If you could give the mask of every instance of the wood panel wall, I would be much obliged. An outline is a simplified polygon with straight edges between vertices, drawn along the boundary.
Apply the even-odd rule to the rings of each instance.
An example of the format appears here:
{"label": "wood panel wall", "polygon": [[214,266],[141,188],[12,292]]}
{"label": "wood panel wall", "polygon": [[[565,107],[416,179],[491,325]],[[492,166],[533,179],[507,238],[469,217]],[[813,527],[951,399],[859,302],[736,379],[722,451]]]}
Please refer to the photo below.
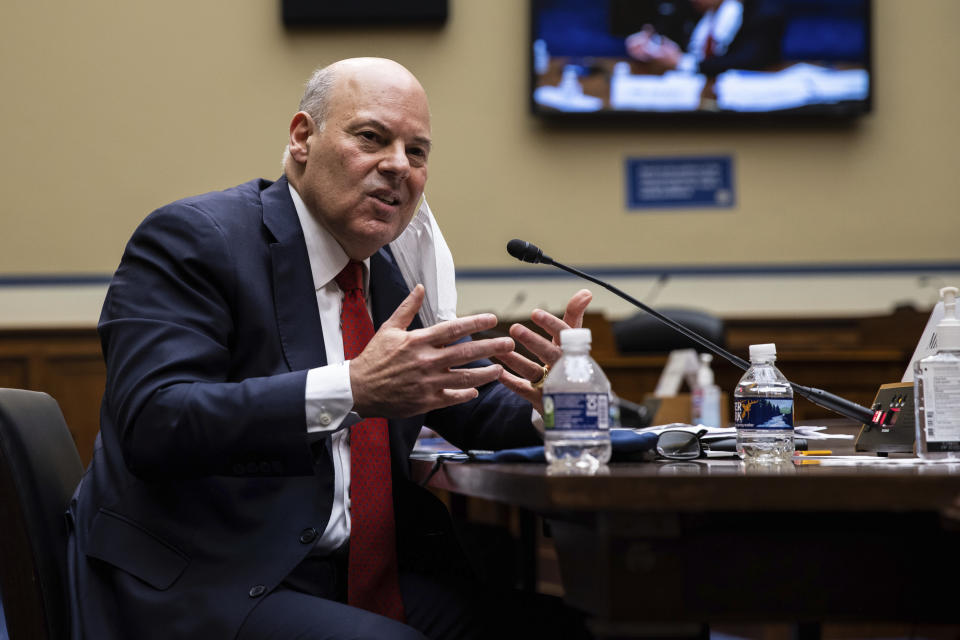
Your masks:
{"label": "wood panel wall", "polygon": [[95,329],[44,329],[40,330],[0,330],[0,387],[29,389],[48,393],[58,402],[85,466],[91,458],[95,439],[99,428],[99,407],[105,384],[106,374],[99,341]]}
{"label": "wood panel wall", "polygon": [[[786,376],[799,383],[819,387],[869,407],[880,384],[900,380],[929,314],[904,308],[888,316],[863,318],[775,319],[727,319],[726,324],[727,349],[745,358],[750,343],[775,342],[778,347],[778,364]],[[94,329],[66,329],[0,330],[0,387],[22,388],[47,392],[58,401],[85,465],[89,462],[99,425],[99,407],[105,384],[105,372],[99,340]],[[639,402],[654,389],[666,360],[666,353],[626,355],[617,352],[610,325],[602,316],[588,316],[584,323],[594,331],[594,354],[620,396]],[[714,367],[718,385],[731,392],[742,372],[726,362],[715,360]],[[832,416],[829,412],[801,399],[797,404],[798,418],[806,420]],[[496,332],[505,333],[510,323],[505,321]]]}

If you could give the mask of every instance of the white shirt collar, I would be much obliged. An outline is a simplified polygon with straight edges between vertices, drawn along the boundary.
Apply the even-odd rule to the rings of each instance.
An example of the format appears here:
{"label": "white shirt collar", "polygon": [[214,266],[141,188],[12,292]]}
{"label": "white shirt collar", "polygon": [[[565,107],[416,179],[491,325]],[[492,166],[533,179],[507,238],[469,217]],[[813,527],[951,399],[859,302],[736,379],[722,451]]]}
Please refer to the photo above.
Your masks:
{"label": "white shirt collar", "polygon": [[[288,181],[288,186],[300,223],[305,239],[315,290],[319,290],[329,284],[347,264],[350,259],[336,240],[316,219],[310,212],[294,187]],[[370,261],[368,257],[362,262],[365,266],[364,273],[364,290],[368,291]]]}

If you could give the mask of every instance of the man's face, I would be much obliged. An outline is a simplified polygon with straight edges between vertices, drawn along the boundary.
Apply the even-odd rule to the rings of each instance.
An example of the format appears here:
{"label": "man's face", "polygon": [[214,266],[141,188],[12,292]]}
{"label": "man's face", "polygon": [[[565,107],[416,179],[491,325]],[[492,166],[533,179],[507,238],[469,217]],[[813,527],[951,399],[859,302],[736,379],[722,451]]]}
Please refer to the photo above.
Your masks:
{"label": "man's face", "polygon": [[394,68],[375,68],[344,71],[336,79],[328,107],[325,125],[319,130],[314,126],[307,140],[307,152],[304,172],[295,186],[310,210],[337,240],[352,259],[361,260],[371,255],[400,235],[414,215],[427,179],[427,160],[430,148],[430,128],[428,104],[422,88],[408,72],[398,73]]}

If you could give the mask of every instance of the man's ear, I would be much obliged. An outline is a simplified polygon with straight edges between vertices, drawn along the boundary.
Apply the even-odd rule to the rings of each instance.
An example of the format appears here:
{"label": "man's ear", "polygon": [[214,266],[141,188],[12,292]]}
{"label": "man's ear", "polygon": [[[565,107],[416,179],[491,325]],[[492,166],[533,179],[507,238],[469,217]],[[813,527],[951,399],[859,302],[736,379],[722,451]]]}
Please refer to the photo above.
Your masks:
{"label": "man's ear", "polygon": [[310,115],[302,111],[298,111],[294,116],[290,124],[289,133],[289,148],[290,156],[297,162],[301,164],[305,164],[307,159],[308,151],[308,139],[314,132],[316,128],[313,120]]}

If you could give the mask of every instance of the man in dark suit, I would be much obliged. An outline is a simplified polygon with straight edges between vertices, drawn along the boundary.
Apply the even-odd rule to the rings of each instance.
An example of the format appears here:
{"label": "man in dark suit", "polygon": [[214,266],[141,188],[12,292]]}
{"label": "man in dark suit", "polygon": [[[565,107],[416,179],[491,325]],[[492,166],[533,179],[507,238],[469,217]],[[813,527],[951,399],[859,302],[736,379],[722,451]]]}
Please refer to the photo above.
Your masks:
{"label": "man in dark suit", "polygon": [[701,16],[689,35],[685,50],[667,36],[659,33],[650,25],[646,25],[642,30],[627,37],[625,43],[627,52],[631,57],[651,64],[652,68],[662,71],[677,70],[715,76],[732,69],[764,70],[781,62],[781,42],[783,34],[783,12],[780,0],[690,0],[691,8]]}
{"label": "man in dark suit", "polygon": [[[469,341],[468,335],[494,327],[497,318],[489,314],[446,320],[424,328],[417,315],[426,294],[422,285],[408,289],[389,244],[403,232],[421,203],[430,146],[429,111],[424,90],[410,72],[388,59],[356,59],[338,62],[316,73],[291,124],[284,176],[274,183],[262,180],[176,202],[151,213],[132,236],[107,294],[99,326],[108,374],[94,459],[70,507],[74,530],[69,549],[76,638],[371,638],[474,637],[490,616],[488,594],[472,584],[430,496],[410,483],[407,459],[422,425],[428,425],[462,448],[494,449],[538,443],[532,417],[543,367],[514,353],[511,338]],[[563,321],[538,310],[533,319],[552,333],[579,323],[590,296],[582,291],[572,299]],[[512,334],[548,364],[560,355],[555,345],[519,327]],[[502,358],[517,375],[485,359]]]}

